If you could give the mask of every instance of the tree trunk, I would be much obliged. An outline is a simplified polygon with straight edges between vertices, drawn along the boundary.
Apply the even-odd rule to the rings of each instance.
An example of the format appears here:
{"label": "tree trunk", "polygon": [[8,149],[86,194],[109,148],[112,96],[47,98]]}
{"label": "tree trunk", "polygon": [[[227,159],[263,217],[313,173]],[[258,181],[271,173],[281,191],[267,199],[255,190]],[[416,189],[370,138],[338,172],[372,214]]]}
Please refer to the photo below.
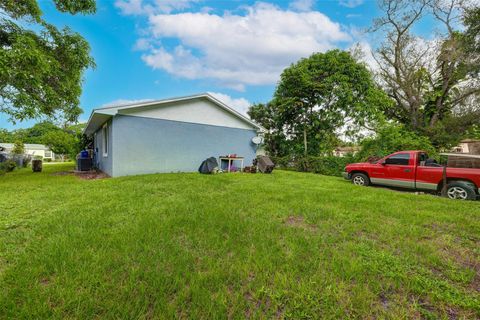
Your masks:
{"label": "tree trunk", "polygon": [[413,130],[416,131],[418,128],[418,120],[417,107],[410,104],[411,106],[410,110],[411,114],[411,125]]}

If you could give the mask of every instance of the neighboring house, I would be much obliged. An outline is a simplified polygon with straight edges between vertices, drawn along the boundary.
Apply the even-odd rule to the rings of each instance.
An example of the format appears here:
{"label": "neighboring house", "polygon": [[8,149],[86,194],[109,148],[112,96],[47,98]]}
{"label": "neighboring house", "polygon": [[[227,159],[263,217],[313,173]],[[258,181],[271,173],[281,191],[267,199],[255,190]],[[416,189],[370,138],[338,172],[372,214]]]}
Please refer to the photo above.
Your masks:
{"label": "neighboring house", "polygon": [[452,151],[458,153],[476,154],[480,154],[480,140],[470,139],[467,139],[460,141],[459,145],[455,147]]}
{"label": "neighboring house", "polygon": [[356,153],[360,151],[360,147],[354,146],[350,147],[346,146],[348,147],[337,147],[334,151],[334,156],[339,157],[343,157],[349,154],[355,155]]}
{"label": "neighboring house", "polygon": [[256,156],[257,147],[251,140],[264,130],[252,121],[208,94],[200,94],[192,96],[103,108],[93,110],[86,127],[84,133],[94,138],[94,162],[99,169],[113,177],[140,174],[168,172],[190,172],[197,171],[202,161],[209,157],[217,157],[229,154],[236,154],[245,158],[245,165],[250,164]]}
{"label": "neighboring house", "polygon": [[[49,159],[53,160],[55,155],[54,154],[47,146],[40,144],[24,144],[25,152],[25,154],[31,155],[32,157],[36,156],[40,156],[44,159]],[[10,154],[14,147],[14,143],[0,143],[0,151],[1,151],[7,154]]]}

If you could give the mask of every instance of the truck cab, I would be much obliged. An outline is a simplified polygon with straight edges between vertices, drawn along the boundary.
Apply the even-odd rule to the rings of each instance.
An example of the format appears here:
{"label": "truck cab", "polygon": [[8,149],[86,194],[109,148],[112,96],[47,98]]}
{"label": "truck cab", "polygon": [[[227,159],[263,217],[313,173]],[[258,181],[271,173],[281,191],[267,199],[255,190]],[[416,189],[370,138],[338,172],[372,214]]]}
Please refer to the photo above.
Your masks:
{"label": "truck cab", "polygon": [[[344,174],[345,178],[351,180],[354,184],[366,186],[370,184],[434,192],[439,193],[443,187],[443,183],[444,167],[436,163],[433,159],[429,159],[428,154],[423,151],[416,150],[414,151],[400,151],[387,156],[373,163],[354,163],[346,166]],[[452,168],[446,167],[447,192],[447,196],[452,199],[475,200],[480,193],[480,169],[472,168]]]}

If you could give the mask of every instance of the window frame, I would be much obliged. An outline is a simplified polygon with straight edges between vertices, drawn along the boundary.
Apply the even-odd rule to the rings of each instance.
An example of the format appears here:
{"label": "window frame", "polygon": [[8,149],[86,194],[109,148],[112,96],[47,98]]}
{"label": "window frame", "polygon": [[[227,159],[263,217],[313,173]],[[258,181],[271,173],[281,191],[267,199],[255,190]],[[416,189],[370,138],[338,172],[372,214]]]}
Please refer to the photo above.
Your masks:
{"label": "window frame", "polygon": [[[411,156],[410,153],[399,153],[391,156],[384,160],[386,165],[401,166],[406,166],[410,165]],[[388,163],[388,160],[397,156],[401,156],[399,155],[405,155],[408,157],[406,158],[402,158],[408,161],[407,162],[406,164],[392,163]],[[401,158],[396,158],[399,159],[403,159]]]}
{"label": "window frame", "polygon": [[102,151],[103,157],[108,157],[109,146],[108,131],[108,126],[106,122],[102,127]]}

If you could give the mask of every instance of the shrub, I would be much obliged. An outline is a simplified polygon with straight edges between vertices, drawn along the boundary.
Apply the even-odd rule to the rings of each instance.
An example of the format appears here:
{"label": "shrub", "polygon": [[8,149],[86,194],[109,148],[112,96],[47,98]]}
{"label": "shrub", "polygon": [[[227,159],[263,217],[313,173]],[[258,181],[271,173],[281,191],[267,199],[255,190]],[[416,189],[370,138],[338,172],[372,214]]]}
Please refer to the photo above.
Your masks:
{"label": "shrub", "polygon": [[316,173],[324,175],[340,176],[344,170],[345,166],[349,163],[357,162],[357,159],[352,155],[348,155],[344,157],[327,156],[313,157],[308,157],[300,159],[297,163],[297,167],[299,171],[303,171]]}
{"label": "shrub", "polygon": [[0,171],[6,172],[10,172],[14,170],[16,168],[16,164],[15,161],[8,159],[10,160],[3,161],[5,162],[0,163]]}
{"label": "shrub", "polygon": [[357,157],[351,155],[347,155],[344,157],[326,156],[280,157],[276,157],[272,159],[278,168],[285,169],[293,169],[297,171],[318,173],[318,174],[334,176],[341,176],[342,173],[346,165],[357,161]]}
{"label": "shrub", "polygon": [[32,160],[32,156],[30,155],[25,155],[23,158],[22,166],[25,168],[29,165]]}
{"label": "shrub", "polygon": [[12,150],[12,153],[16,155],[19,155],[24,154],[25,150],[25,149],[24,145],[22,141],[15,141],[14,146]]}
{"label": "shrub", "polygon": [[381,158],[395,152],[405,150],[422,150],[428,152],[430,156],[436,156],[436,151],[429,139],[426,137],[410,131],[401,125],[388,124],[381,127],[378,131],[376,136],[374,137],[364,139],[361,143],[362,150],[357,155],[362,160],[366,160],[370,157],[376,157]]}
{"label": "shrub", "polygon": [[295,157],[291,156],[286,156],[278,157],[272,156],[270,157],[275,166],[284,170],[296,170],[296,168]]}

